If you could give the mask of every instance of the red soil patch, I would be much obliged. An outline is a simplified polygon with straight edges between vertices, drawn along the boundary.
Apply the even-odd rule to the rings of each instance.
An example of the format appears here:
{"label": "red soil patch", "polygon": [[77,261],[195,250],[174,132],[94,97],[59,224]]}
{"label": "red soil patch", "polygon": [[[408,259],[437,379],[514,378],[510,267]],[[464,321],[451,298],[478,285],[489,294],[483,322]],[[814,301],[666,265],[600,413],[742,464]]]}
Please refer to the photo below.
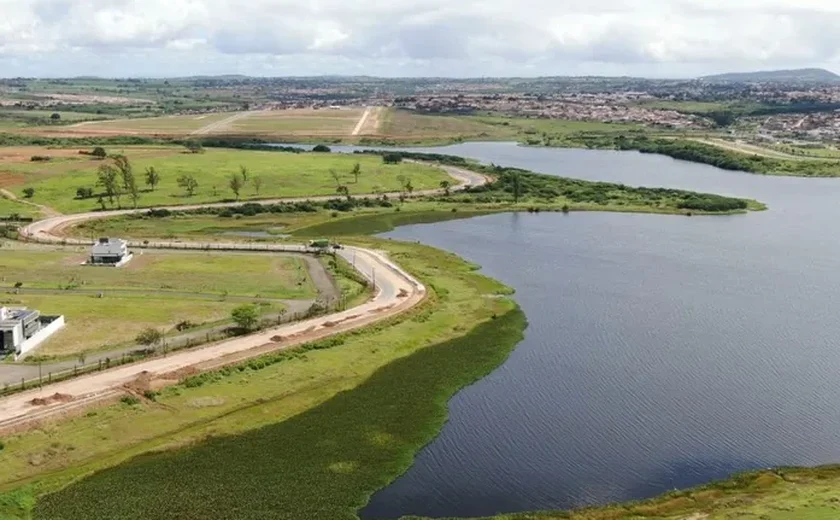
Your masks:
{"label": "red soil patch", "polygon": [[73,396],[59,393],[56,393],[51,396],[44,398],[34,398],[28,402],[34,406],[46,406],[50,404],[62,402],[69,402],[73,400]]}

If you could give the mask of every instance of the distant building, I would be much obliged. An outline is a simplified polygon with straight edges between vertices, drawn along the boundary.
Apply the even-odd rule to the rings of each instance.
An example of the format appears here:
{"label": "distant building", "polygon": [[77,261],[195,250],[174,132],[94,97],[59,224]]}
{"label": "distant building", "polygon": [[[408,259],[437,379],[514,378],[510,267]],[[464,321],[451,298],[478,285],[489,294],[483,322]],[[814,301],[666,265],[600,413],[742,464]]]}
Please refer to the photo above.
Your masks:
{"label": "distant building", "polygon": [[51,335],[64,326],[64,316],[42,316],[39,311],[25,308],[14,308],[0,307],[0,352],[9,353],[14,353],[16,359],[22,358],[38,346]]}
{"label": "distant building", "polygon": [[92,247],[89,264],[98,265],[121,266],[131,260],[132,256],[128,249],[127,241],[115,238],[100,238]]}

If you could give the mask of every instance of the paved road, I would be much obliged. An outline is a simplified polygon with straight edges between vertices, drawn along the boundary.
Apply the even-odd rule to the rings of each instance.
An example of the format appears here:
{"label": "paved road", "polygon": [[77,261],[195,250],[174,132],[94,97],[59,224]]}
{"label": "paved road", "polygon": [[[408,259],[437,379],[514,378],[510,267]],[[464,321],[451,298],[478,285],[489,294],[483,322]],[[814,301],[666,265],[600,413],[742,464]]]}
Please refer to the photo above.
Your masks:
{"label": "paved road", "polygon": [[[0,431],[10,431],[44,419],[72,412],[100,400],[113,399],[125,392],[126,387],[142,377],[176,383],[179,377],[166,375],[185,368],[207,370],[280,349],[286,348],[364,326],[390,317],[419,303],[425,297],[425,286],[379,252],[361,248],[348,247],[337,251],[339,255],[354,264],[359,273],[374,283],[376,293],[373,299],[352,309],[277,327],[258,333],[219,342],[206,347],[177,352],[165,358],[156,358],[96,373],[16,394],[0,399]],[[29,225],[21,230],[21,237],[44,243],[89,244],[86,240],[64,238],[56,233],[62,229],[82,221],[145,211],[140,209],[85,213],[53,217]],[[214,249],[277,251],[306,251],[305,246],[230,243],[213,245]],[[470,171],[445,166],[445,171],[462,183],[457,189],[486,182],[488,178]],[[154,247],[207,249],[205,244],[182,242],[157,242]],[[45,405],[32,405],[32,399],[43,399],[60,393],[65,399]],[[222,203],[207,206],[225,206],[236,205]],[[187,209],[183,206],[169,209]]]}

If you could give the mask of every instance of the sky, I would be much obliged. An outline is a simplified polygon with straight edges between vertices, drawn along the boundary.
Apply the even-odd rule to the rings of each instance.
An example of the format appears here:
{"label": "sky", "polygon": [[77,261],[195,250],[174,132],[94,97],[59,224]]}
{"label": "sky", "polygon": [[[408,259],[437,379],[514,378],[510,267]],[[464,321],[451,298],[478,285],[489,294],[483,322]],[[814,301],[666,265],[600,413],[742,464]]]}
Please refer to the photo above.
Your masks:
{"label": "sky", "polygon": [[253,0],[0,0],[0,77],[66,77],[84,75],[111,77],[168,77],[194,75],[241,74],[259,76],[365,75],[391,77],[432,76],[463,77],[496,76],[614,75],[657,77],[689,77],[721,72],[821,66],[840,73],[840,2],[833,0]]}

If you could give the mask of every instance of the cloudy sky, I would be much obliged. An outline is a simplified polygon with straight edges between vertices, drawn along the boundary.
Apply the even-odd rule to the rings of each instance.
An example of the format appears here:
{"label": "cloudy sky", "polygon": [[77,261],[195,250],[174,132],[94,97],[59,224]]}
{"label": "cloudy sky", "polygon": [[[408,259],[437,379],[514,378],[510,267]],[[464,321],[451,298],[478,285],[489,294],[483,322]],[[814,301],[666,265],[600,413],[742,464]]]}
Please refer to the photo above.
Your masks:
{"label": "cloudy sky", "polygon": [[0,76],[180,76],[198,74],[243,74],[263,76],[308,75],[446,76],[633,75],[657,77],[684,77],[716,72],[791,67],[822,66],[840,73],[840,2],[833,0],[281,0],[0,0]]}

